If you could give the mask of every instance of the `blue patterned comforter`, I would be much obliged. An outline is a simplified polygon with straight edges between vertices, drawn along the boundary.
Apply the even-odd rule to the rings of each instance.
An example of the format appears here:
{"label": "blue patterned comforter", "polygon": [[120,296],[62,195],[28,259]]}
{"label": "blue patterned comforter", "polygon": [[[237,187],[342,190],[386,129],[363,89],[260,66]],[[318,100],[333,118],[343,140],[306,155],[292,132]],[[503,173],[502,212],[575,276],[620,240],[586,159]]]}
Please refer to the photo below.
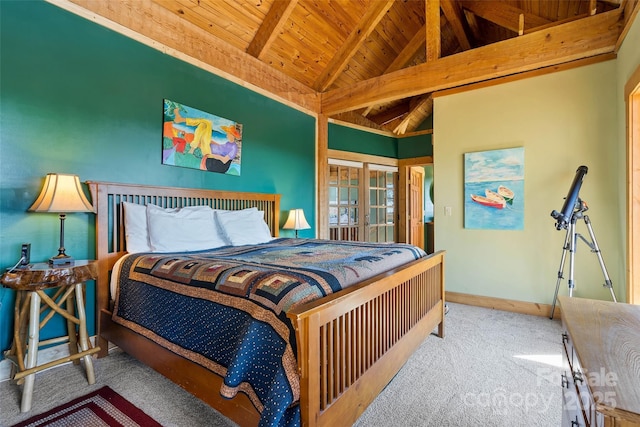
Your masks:
{"label": "blue patterned comforter", "polygon": [[288,309],[341,290],[351,285],[427,255],[420,248],[404,244],[382,244],[283,238],[255,246],[226,247],[208,251],[181,253],[131,254],[123,261],[115,298],[114,321],[131,329],[184,357],[198,363],[224,377],[224,385],[220,392],[223,397],[232,398],[239,391],[246,393],[261,414],[260,426],[300,426],[299,400],[300,388],[297,370],[295,332],[286,315]]}

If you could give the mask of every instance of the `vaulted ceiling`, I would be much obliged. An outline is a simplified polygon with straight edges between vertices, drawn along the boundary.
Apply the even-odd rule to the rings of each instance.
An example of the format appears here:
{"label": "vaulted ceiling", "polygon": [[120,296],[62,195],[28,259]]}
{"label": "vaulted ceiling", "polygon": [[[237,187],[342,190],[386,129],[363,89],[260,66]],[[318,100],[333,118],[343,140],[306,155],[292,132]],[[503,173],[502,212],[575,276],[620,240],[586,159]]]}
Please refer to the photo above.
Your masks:
{"label": "vaulted ceiling", "polygon": [[611,58],[615,53],[626,24],[638,13],[638,0],[49,0],[148,44],[303,110],[324,114],[334,119],[398,135],[412,134],[433,113],[433,92],[497,78],[583,61]]}

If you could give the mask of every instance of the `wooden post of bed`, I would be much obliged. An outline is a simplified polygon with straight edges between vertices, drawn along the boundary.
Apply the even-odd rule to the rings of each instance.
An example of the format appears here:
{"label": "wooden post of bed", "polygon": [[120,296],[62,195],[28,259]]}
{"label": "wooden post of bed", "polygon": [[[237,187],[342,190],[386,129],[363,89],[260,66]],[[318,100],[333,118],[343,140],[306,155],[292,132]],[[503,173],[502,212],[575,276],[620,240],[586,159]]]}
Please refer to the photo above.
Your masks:
{"label": "wooden post of bed", "polygon": [[383,389],[427,336],[438,326],[438,336],[444,337],[444,252],[440,251],[427,258],[415,261],[407,267],[389,272],[382,278],[378,277],[342,292],[292,311],[288,314],[296,329],[298,341],[298,362],[301,381],[301,410],[303,426],[328,426],[352,424]]}

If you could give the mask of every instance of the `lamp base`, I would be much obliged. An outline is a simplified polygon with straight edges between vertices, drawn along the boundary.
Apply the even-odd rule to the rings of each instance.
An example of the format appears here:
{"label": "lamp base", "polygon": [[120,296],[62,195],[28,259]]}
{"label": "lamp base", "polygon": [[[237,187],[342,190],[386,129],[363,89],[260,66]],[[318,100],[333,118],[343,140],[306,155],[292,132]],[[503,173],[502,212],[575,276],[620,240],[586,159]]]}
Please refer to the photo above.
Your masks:
{"label": "lamp base", "polygon": [[58,256],[51,257],[49,260],[49,264],[53,266],[73,265],[75,261],[74,258],[66,255],[62,256],[58,255]]}

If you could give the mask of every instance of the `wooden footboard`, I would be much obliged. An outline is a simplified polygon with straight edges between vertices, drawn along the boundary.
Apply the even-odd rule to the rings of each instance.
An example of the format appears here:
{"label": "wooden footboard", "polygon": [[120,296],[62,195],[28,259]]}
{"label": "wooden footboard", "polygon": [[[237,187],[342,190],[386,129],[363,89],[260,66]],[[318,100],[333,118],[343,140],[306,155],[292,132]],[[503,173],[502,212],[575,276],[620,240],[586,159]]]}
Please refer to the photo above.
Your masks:
{"label": "wooden footboard", "polygon": [[298,344],[298,362],[301,381],[301,410],[303,426],[322,426],[351,425],[395,375],[425,338],[438,326],[438,336],[444,337],[444,252],[439,252],[427,258],[416,261],[381,278],[364,282],[355,287],[303,307],[288,314],[296,329]]}

